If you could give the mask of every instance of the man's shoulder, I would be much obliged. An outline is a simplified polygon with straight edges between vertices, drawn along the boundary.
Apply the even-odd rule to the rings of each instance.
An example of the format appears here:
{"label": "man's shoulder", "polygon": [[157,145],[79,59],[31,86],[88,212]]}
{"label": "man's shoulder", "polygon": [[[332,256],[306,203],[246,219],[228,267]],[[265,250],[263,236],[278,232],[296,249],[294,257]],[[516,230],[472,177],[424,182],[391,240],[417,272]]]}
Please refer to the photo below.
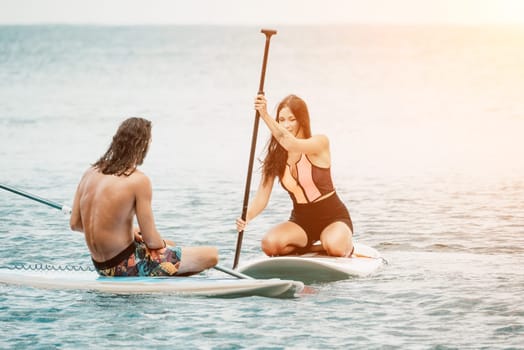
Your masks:
{"label": "man's shoulder", "polygon": [[128,178],[134,182],[139,183],[137,184],[145,185],[150,184],[151,181],[150,180],[148,176],[143,172],[137,169],[128,177]]}
{"label": "man's shoulder", "polygon": [[91,167],[89,167],[83,172],[82,176],[81,181],[84,181],[89,178],[92,177],[97,170],[95,168]]}

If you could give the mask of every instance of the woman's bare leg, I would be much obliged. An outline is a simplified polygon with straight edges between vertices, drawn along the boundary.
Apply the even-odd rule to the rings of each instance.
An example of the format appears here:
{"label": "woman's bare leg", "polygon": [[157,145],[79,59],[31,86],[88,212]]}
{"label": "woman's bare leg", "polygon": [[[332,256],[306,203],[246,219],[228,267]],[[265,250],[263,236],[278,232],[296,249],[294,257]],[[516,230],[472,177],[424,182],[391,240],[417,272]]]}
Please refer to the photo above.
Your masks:
{"label": "woman's bare leg", "polygon": [[292,222],[288,221],[277,225],[270,230],[263,238],[261,244],[262,249],[266,255],[271,256],[286,255],[292,253],[296,248],[306,247],[308,241],[306,232],[298,225]]}
{"label": "woman's bare leg", "polygon": [[322,232],[320,238],[323,247],[327,254],[331,256],[337,256],[341,257],[348,256],[353,250],[352,233],[351,229],[343,222],[334,222],[326,227]]}

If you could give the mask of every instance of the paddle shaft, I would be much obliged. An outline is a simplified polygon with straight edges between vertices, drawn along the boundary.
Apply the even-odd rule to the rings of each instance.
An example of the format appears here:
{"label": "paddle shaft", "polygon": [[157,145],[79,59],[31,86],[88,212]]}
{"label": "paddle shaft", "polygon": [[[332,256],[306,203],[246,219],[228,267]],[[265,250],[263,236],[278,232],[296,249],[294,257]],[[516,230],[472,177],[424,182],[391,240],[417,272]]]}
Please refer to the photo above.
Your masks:
{"label": "paddle shaft", "polygon": [[[251,143],[251,147],[246,180],[241,217],[245,222],[247,213],[251,183],[253,166],[257,140],[259,121],[260,116],[258,111],[256,111],[254,121]],[[269,47],[271,36],[277,33],[275,30],[263,29],[261,31],[266,37],[263,60],[258,94],[264,94],[264,86]],[[238,232],[236,248],[233,269],[237,268],[241,249],[244,230]]]}
{"label": "paddle shaft", "polygon": [[[45,199],[40,197],[21,190],[5,184],[0,184],[0,188],[22,196],[36,201],[40,203],[44,204],[56,209],[60,210],[65,213],[71,213],[71,208],[53,201]],[[238,278],[243,279],[254,279],[251,277],[246,275],[218,265],[213,267],[217,270]]]}
{"label": "paddle shaft", "polygon": [[214,268],[219,271],[223,272],[232,276],[242,279],[254,279],[254,278],[236,271],[219,265],[215,265]]}
{"label": "paddle shaft", "polygon": [[65,213],[71,213],[71,208],[67,206],[59,204],[59,203],[39,197],[39,196],[34,195],[13,187],[5,184],[0,184],[0,188],[33,200],[38,202],[49,206],[62,211]]}

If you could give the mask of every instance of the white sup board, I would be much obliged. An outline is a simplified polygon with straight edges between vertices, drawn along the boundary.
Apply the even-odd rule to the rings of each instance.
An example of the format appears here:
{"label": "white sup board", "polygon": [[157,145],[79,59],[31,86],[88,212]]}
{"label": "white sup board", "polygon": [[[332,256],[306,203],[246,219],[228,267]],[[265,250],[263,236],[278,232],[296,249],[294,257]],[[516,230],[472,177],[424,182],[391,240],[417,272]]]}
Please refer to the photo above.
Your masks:
{"label": "white sup board", "polygon": [[308,253],[301,255],[260,258],[247,263],[239,268],[238,271],[255,278],[282,278],[300,281],[307,283],[328,282],[351,278],[368,276],[374,273],[378,270],[385,264],[385,260],[381,257],[378,251],[364,244],[354,243],[355,249],[353,256],[349,258],[334,257],[315,253]]}
{"label": "white sup board", "polygon": [[65,290],[85,290],[118,294],[169,293],[183,295],[213,297],[232,297],[255,296],[286,298],[293,297],[303,289],[304,285],[300,282],[287,280],[273,279],[260,280],[254,279],[212,278],[195,276],[191,277],[100,277],[95,271],[39,271],[10,269],[2,268],[0,272],[0,283],[10,285],[25,286],[44,289]]}

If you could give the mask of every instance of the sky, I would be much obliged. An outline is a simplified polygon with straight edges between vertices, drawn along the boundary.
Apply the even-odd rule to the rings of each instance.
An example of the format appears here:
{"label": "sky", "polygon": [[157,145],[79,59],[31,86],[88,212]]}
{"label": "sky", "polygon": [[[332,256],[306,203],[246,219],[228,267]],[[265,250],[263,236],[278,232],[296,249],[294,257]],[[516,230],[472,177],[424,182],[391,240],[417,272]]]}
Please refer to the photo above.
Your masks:
{"label": "sky", "polygon": [[244,0],[70,0],[0,0],[0,24],[29,24],[52,23],[83,24],[204,24],[237,25],[281,25],[371,23],[414,24],[524,24],[524,0],[266,0],[262,1]]}

